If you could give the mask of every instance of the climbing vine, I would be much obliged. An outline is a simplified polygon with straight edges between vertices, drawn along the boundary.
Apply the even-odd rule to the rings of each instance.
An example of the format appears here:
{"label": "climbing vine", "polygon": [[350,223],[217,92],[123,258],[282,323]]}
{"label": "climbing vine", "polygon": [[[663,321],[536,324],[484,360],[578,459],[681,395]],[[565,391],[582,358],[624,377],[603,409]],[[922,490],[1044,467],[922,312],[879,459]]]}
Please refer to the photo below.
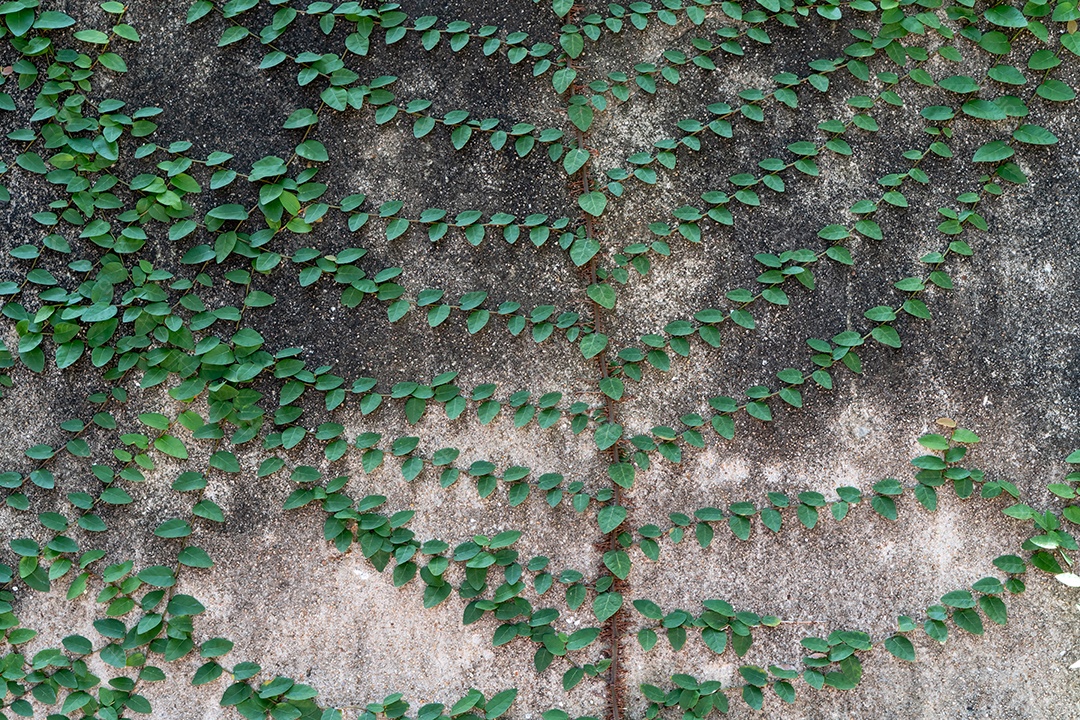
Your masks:
{"label": "climbing vine", "polygon": [[[253,47],[271,89],[293,105],[264,119],[288,145],[258,148],[254,162],[238,161],[249,148],[203,147],[158,127],[183,109],[112,96],[149,33],[181,33],[181,27],[136,27],[140,1],[92,4],[13,0],[0,4],[0,201],[13,220],[0,280],[6,347],[0,353],[2,403],[19,403],[26,387],[76,376],[92,393],[0,473],[4,518],[0,568],[0,718],[77,714],[113,718],[156,712],[142,691],[176,673],[176,661],[199,658],[189,684],[220,689],[220,705],[248,718],[499,718],[532,683],[413,707],[403,694],[347,708],[320,701],[319,688],[264,670],[257,658],[234,658],[234,641],[199,630],[209,599],[177,591],[222,561],[201,545],[230,520],[212,487],[277,476],[293,483],[283,511],[322,522],[321,538],[339,553],[357,553],[425,608],[458,602],[465,627],[492,617],[491,645],[529,645],[534,673],[559,673],[565,693],[578,692],[585,677],[604,677],[611,720],[641,698],[646,717],[724,713],[738,700],[757,710],[801,693],[858,686],[866,654],[883,651],[902,662],[915,660],[914,634],[945,643],[955,631],[977,635],[1004,623],[1030,567],[1068,580],[1080,506],[1032,507],[1015,484],[972,465],[980,436],[944,417],[923,436],[910,473],[823,492],[806,487],[673,510],[662,525],[639,521],[627,496],[655,463],[676,466],[704,448],[728,446],[754,424],[780,422],[815,396],[872,371],[865,351],[875,343],[903,355],[903,338],[917,334],[992,233],[986,209],[1029,181],[1029,156],[1059,139],[1034,118],[1071,110],[1076,91],[1065,81],[1080,55],[1079,10],[1066,0],[1009,5],[960,0],[667,0],[606,5],[540,0],[548,35],[419,12],[391,3],[254,0],[192,1],[181,24],[224,55]],[[992,505],[1034,534],[976,582],[901,616],[888,634],[839,627],[802,638],[799,649],[767,666],[740,664],[737,682],[677,672],[638,687],[626,687],[620,652],[696,643],[741,662],[756,638],[795,621],[743,608],[738,598],[699,598],[689,609],[667,608],[634,580],[634,569],[685,541],[709,548],[719,532],[745,543],[794,525],[895,521],[901,512],[934,513],[942,493]],[[459,373],[383,368],[375,377],[338,375],[332,361],[267,339],[259,322],[302,297],[297,288],[323,290],[343,326],[363,334],[360,311],[403,332],[418,326],[493,342],[556,346],[591,368],[587,392],[458,382]],[[825,337],[807,336],[803,358],[751,386],[717,391],[639,433],[622,413],[640,388],[666,383],[682,359],[711,364],[722,344],[762,333],[762,320],[804,302],[841,269],[864,268],[870,257],[886,275],[878,299]],[[435,148],[449,165],[473,152],[508,166],[533,162],[566,188],[567,203],[523,211],[502,207],[424,207],[375,178],[336,172],[328,130],[343,122],[371,125]],[[837,162],[868,158],[887,160],[874,184],[821,213],[819,231],[752,253],[754,271],[717,293],[713,306],[668,313],[646,332],[623,326],[619,310],[640,299],[672,256],[715,247],[803,189],[835,179]],[[418,511],[352,485],[346,462],[379,484],[469,485],[487,504],[541,507],[586,518],[595,529],[599,564],[564,568],[518,547],[528,528],[492,527],[468,536],[422,536],[409,527]],[[530,305],[512,286],[423,287],[417,265],[395,264],[399,244],[428,248],[463,242],[470,247],[517,246],[516,262],[555,256],[577,291],[566,306]],[[487,117],[387,75],[385,57],[400,51],[437,65],[456,57],[505,63],[517,82],[558,103],[558,118]],[[845,42],[767,79],[735,69],[692,111],[640,149],[617,156],[598,150],[615,117],[770,53],[801,32],[847,33]],[[590,453],[561,468],[527,468],[489,448],[439,447],[424,419],[471,427],[535,428]],[[145,499],[148,487],[173,494],[151,535],[172,543],[168,562],[147,565],[133,548],[117,549],[111,531]],[[50,644],[21,618],[47,593],[93,610],[93,637],[73,633]],[[901,209],[937,226],[915,271],[881,250],[911,222]],[[599,71],[610,43],[651,36],[673,44],[620,70]],[[660,192],[665,210],[641,220],[635,234],[612,233],[613,216]],[[819,113],[780,146],[758,141],[777,119]],[[684,194],[675,181],[681,170],[709,167],[709,183]],[[1066,504],[1077,497],[1077,472],[1048,487]],[[949,201],[933,210],[927,191],[948,177]],[[898,128],[918,130],[899,147],[879,138]],[[543,720],[570,720],[553,702]]]}

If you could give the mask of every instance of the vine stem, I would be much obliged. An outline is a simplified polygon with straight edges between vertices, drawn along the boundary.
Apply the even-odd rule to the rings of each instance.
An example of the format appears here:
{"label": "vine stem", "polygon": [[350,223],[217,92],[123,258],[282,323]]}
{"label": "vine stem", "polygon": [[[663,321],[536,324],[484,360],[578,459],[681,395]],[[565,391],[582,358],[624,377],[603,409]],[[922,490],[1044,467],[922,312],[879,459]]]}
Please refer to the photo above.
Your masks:
{"label": "vine stem", "polygon": [[[619,612],[615,612],[607,621],[607,630],[610,638],[609,653],[611,662],[608,681],[611,720],[621,720],[620,634],[619,623]],[[595,301],[590,298],[592,306],[593,326],[594,332],[603,334],[603,308]],[[589,152],[589,157],[580,170],[583,194],[587,195],[591,190],[589,171],[593,156]],[[610,424],[617,424],[615,401],[605,394],[604,398],[606,419]],[[597,356],[597,361],[600,367],[601,381],[608,379],[608,353],[606,346]],[[595,240],[595,222],[590,213],[584,212],[584,226],[587,239]],[[597,258],[595,254],[588,263],[589,283],[597,284]],[[622,505],[621,487],[614,484],[612,502],[616,505]],[[578,148],[586,149],[586,137],[584,131],[577,127]],[[608,551],[617,549],[617,535],[613,530],[608,537]],[[615,442],[611,449],[615,464],[620,462],[619,442]]]}

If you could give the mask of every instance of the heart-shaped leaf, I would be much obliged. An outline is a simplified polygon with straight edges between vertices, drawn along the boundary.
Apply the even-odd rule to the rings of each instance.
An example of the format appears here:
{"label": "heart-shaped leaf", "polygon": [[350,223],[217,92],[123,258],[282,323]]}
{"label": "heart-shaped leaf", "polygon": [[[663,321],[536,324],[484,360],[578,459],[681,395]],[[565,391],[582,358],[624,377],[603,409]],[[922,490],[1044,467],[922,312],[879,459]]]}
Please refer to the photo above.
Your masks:
{"label": "heart-shaped leaf", "polygon": [[579,196],[578,203],[582,210],[595,217],[601,216],[605,209],[608,201],[606,196],[601,192],[595,191]]}

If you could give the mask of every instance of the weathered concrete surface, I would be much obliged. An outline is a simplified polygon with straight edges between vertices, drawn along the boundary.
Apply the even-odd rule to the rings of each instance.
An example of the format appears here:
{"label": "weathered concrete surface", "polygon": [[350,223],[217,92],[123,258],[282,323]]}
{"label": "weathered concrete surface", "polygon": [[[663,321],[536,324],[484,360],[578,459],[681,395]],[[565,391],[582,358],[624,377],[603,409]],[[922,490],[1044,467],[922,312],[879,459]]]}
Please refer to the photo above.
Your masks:
{"label": "weathered concrete surface", "polygon": [[[1080,352],[1076,185],[1080,163],[1074,108],[1032,102],[1034,117],[1062,139],[1054,148],[1026,148],[1019,159],[1033,183],[987,202],[990,232],[969,238],[976,255],[950,264],[958,289],[927,298],[936,320],[898,323],[903,349],[866,348],[863,377],[840,372],[834,391],[807,390],[803,410],[777,408],[771,426],[739,417],[735,443],[715,441],[677,466],[657,461],[627,495],[634,527],[680,512],[783,492],[869,486],[884,476],[910,480],[916,438],[944,414],[983,436],[971,460],[993,477],[1008,478],[1039,508],[1051,503],[1044,484],[1064,476],[1063,457],[1078,444]],[[561,690],[559,661],[539,676],[531,668],[532,646],[522,641],[492,649],[493,619],[462,628],[460,598],[425,611],[415,583],[399,590],[354,552],[343,556],[322,540],[322,512],[279,510],[293,487],[286,477],[255,479],[260,451],[240,450],[241,476],[215,476],[208,491],[228,516],[222,527],[198,527],[196,537],[217,561],[213,570],[184,573],[179,590],[200,597],[209,610],[195,624],[199,640],[221,635],[237,641],[229,661],[257,660],[268,678],[280,673],[314,685],[326,705],[362,705],[399,690],[414,704],[453,701],[469,689],[521,688],[511,716],[531,719],[550,707],[601,716],[608,700],[602,680],[587,680],[568,695]],[[1026,530],[999,514],[1004,501],[954,500],[945,493],[936,515],[903,500],[898,522],[889,524],[861,505],[841,524],[825,519],[811,532],[789,516],[777,537],[757,525],[749,544],[720,531],[710,549],[666,543],[656,566],[636,551],[625,595],[695,612],[708,597],[799,623],[760,633],[746,658],[712,655],[694,635],[680,654],[660,645],[645,655],[630,637],[623,643],[627,714],[636,720],[646,712],[637,683],[665,684],[674,671],[736,683],[739,664],[797,664],[799,636],[845,627],[886,636],[901,613],[917,617],[943,594],[992,573],[991,559],[1018,548]],[[706,410],[706,398],[770,381],[782,367],[807,365],[805,338],[868,329],[863,310],[899,300],[890,284],[919,270],[918,257],[944,245],[933,210],[979,185],[968,159],[984,139],[1002,136],[1007,125],[956,120],[955,160],[927,160],[931,186],[906,189],[912,207],[879,212],[884,241],[854,241],[855,268],[821,265],[815,292],[791,288],[792,307],[755,313],[760,327],[752,333],[726,327],[720,350],[699,344],[666,375],[650,370],[618,411],[630,433]],[[915,632],[918,663],[906,665],[877,649],[857,690],[813,692],[802,683],[793,707],[769,697],[763,716],[773,718],[1080,718],[1080,684],[1066,666],[1080,657],[1075,591],[1032,575],[1026,594],[1008,599],[1010,624],[975,639],[956,630],[943,648]],[[554,339],[538,346],[496,322],[472,338],[456,316],[434,332],[417,312],[394,326],[372,301],[347,311],[324,284],[301,289],[288,271],[255,282],[281,299],[276,307],[247,316],[272,349],[299,345],[309,365],[332,364],[344,378],[370,374],[389,384],[458,370],[461,387],[498,382],[500,400],[521,387],[596,402],[597,365]],[[783,197],[763,189],[760,209],[736,212],[735,228],[708,228],[701,247],[672,238],[673,254],[622,290],[608,331],[616,348],[704,307],[723,307],[726,290],[754,285],[756,252],[823,246],[814,234],[825,224],[844,221],[852,201],[877,194],[876,178],[908,167],[899,153],[924,141],[913,111],[936,95],[910,86],[901,92],[909,108],[879,112],[880,134],[853,134],[854,158],[822,157],[820,179],[788,175]],[[315,85],[298,89],[289,64],[260,72],[261,48],[252,40],[219,50],[220,17],[189,29],[182,5],[133,3],[130,19],[145,39],[124,52],[131,71],[103,94],[165,107],[156,141],[191,140],[197,158],[217,149],[235,154],[240,168],[267,154],[288,155],[301,133],[279,127],[292,110],[317,104]],[[368,110],[331,116],[316,131],[332,158],[320,175],[334,198],[365,191],[373,204],[401,198],[412,215],[426,207],[574,216],[576,193],[539,148],[523,161],[475,140],[455,154],[442,127],[418,142],[403,120],[376,127]],[[444,287],[449,298],[482,288],[494,299],[592,312],[583,291],[589,280],[552,241],[539,249],[490,237],[477,249],[452,234],[435,246],[415,230],[387,244],[378,223],[356,236],[331,218],[312,236],[297,237],[284,249],[366,247],[365,271],[401,265],[405,288]],[[549,508],[538,496],[512,510],[496,496],[482,501],[465,481],[445,492],[428,476],[406,486],[392,465],[367,477],[355,457],[327,464],[317,447],[302,445],[288,459],[351,477],[351,494],[384,493],[391,509],[416,509],[416,534],[459,542],[477,533],[522,529],[521,555],[548,554],[554,568],[595,569],[599,562],[594,514]],[[826,101],[800,90],[801,112],[770,106],[764,131],[737,124],[733,141],[707,140],[701,154],[681,154],[677,170],[612,202],[599,227],[605,258],[631,241],[649,242],[649,224],[800,138],[819,139],[818,120],[849,115],[842,99],[868,90],[839,74]],[[589,138],[600,171],[674,133],[675,122],[784,70],[803,74],[806,60],[839,53],[849,39],[845,31],[810,19],[803,30],[775,30],[774,44],[709,75],[687,66],[683,82],[599,116]],[[354,63],[363,77],[394,74],[399,97],[430,97],[436,107],[572,130],[548,81],[476,50],[421,52],[414,36]],[[515,430],[505,414],[489,426],[432,413],[418,426],[425,450],[458,446],[466,463],[479,458],[562,473],[599,487],[604,465],[587,435],[572,437],[565,421],[550,430]],[[39,378],[19,368],[0,410],[5,466],[24,468],[23,448],[60,439],[51,416],[85,415],[84,395],[101,387],[96,379],[52,371]],[[192,501],[167,489],[180,467],[163,463],[126,507],[109,514],[108,562],[133,557],[139,566],[170,560],[175,545],[148,537],[159,521],[186,512]],[[554,43],[561,23],[541,4],[405,3],[408,12],[494,24]],[[581,61],[591,74],[630,68],[697,34],[656,26],[590,47]],[[217,717],[224,680],[195,689],[187,681],[201,660],[173,665],[168,682],[145,689],[159,718]],[[89,629],[100,608],[21,590],[18,611],[25,624],[43,631],[31,649]],[[3,250],[38,236],[25,217],[51,198],[15,183]],[[350,437],[367,430],[401,434],[406,426],[397,407],[364,419],[355,408],[336,415]],[[11,562],[6,540],[40,531],[33,515],[0,508],[0,560]],[[117,419],[130,426],[138,412],[177,408],[157,391],[137,394]],[[326,41],[318,31],[287,36],[290,51],[340,47],[340,31]],[[97,482],[72,462],[61,467],[66,491]],[[172,268],[190,244],[160,242],[155,261]],[[594,622],[586,607],[565,615],[568,630]],[[205,197],[209,205],[247,196],[241,188]],[[33,510],[53,509],[55,500],[39,492]],[[1074,62],[1056,76],[1077,85]],[[736,699],[732,717],[755,715]],[[94,448],[106,453],[116,442],[102,436]]]}

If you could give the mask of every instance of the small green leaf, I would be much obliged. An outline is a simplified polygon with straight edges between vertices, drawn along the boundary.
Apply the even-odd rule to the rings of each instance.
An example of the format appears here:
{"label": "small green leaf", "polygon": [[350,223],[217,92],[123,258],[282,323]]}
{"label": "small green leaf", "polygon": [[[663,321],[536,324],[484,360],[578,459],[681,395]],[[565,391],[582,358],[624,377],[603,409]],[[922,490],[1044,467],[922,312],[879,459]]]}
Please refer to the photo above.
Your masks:
{"label": "small green leaf", "polygon": [[606,335],[598,333],[589,333],[582,338],[580,344],[580,349],[582,354],[585,359],[590,359],[597,356],[607,347],[608,339]]}
{"label": "small green leaf", "polygon": [[1043,127],[1035,125],[1026,124],[1021,126],[1013,133],[1013,138],[1018,141],[1028,144],[1039,145],[1053,145],[1058,142],[1058,138]]}
{"label": "small green leaf", "polygon": [[1007,624],[1007,610],[1004,602],[998,597],[991,595],[983,595],[979,600],[979,606],[990,620],[996,624],[1003,626]]}
{"label": "small green leaf", "polygon": [[996,140],[984,144],[978,148],[973,157],[973,162],[997,162],[1008,158],[1014,156],[1014,151],[1005,141]]}
{"label": "small green leaf", "polygon": [[1067,102],[1075,99],[1076,95],[1075,91],[1068,85],[1061,81],[1052,78],[1044,81],[1037,89],[1037,94],[1044,99],[1054,102]]}
{"label": "small green leaf", "polygon": [[17,156],[14,160],[18,166],[30,172],[37,174],[46,174],[48,169],[41,157],[35,153],[31,152],[27,152]]}
{"label": "small green leaf", "polygon": [[154,447],[158,450],[172,457],[180,459],[188,459],[188,454],[186,448],[183,442],[174,436],[168,435],[164,435],[154,440]]}
{"label": "small green leaf", "polygon": [[611,532],[620,525],[625,519],[627,515],[627,511],[624,507],[616,505],[610,505],[602,508],[598,513],[597,519],[599,527],[602,533],[606,534]]}
{"label": "small green leaf", "polygon": [[613,550],[605,553],[603,557],[603,561],[605,565],[614,575],[620,579],[625,580],[629,574],[631,567],[631,562],[627,553],[621,550]]}
{"label": "small green leaf", "polygon": [[156,536],[164,538],[181,538],[189,536],[192,531],[191,525],[185,520],[179,518],[175,518],[162,523],[153,531]]}
{"label": "small green leaf", "polygon": [[988,9],[984,13],[984,18],[989,22],[1000,27],[1011,28],[1025,28],[1029,23],[1020,10],[1008,5],[999,5]]}
{"label": "small green leaf", "polygon": [[974,635],[982,635],[984,631],[982,620],[976,610],[969,608],[954,610],[953,617],[953,621],[962,629]]}
{"label": "small green leaf", "polygon": [[568,116],[573,124],[583,133],[588,131],[593,121],[594,114],[592,108],[585,104],[573,104],[568,107],[567,112]]}
{"label": "small green leaf", "polygon": [[229,26],[222,34],[218,43],[218,47],[223,47],[234,43],[247,37],[251,32],[244,26]]}
{"label": "small green leaf", "polygon": [[617,463],[609,466],[608,470],[609,476],[615,483],[621,487],[630,489],[633,485],[635,474],[634,466],[629,463]]}
{"label": "small green leaf", "polygon": [[616,302],[616,294],[614,289],[608,283],[599,283],[588,286],[587,295],[595,302],[606,309],[614,309]]}
{"label": "small green leaf", "polygon": [[498,693],[490,698],[485,705],[485,716],[486,720],[494,720],[504,714],[510,707],[516,698],[518,693],[517,689],[509,689]]}
{"label": "small green leaf", "polygon": [[323,144],[316,140],[309,139],[296,147],[295,151],[297,155],[305,159],[315,162],[325,162],[329,160],[328,154]]}
{"label": "small green leaf", "polygon": [[571,175],[578,171],[588,161],[590,156],[588,151],[580,148],[576,148],[567,152],[563,158],[563,166],[566,173]]}
{"label": "small green leaf", "polygon": [[601,192],[597,191],[593,191],[582,195],[578,198],[578,203],[582,210],[595,217],[601,216],[605,209],[608,201],[606,196]]}
{"label": "small green leaf", "polygon": [[39,15],[34,23],[34,28],[39,29],[56,29],[68,27],[75,24],[75,20],[71,17],[64,13],[55,11],[46,11]]}
{"label": "small green leaf", "polygon": [[109,36],[105,33],[101,31],[92,29],[84,29],[73,34],[75,38],[84,42],[95,44],[104,45],[109,42]]}
{"label": "small green leaf", "polygon": [[625,384],[620,378],[614,377],[608,377],[602,379],[599,385],[601,392],[608,397],[617,401],[621,399],[625,391]]}
{"label": "small green leaf", "polygon": [[916,658],[914,647],[910,640],[902,635],[895,635],[886,639],[884,643],[886,650],[899,659],[911,662],[914,662]]}
{"label": "small green leaf", "polygon": [[596,596],[593,602],[593,612],[599,622],[604,622],[616,613],[622,607],[623,601],[623,596],[616,592],[607,592]]}
{"label": "small green leaf", "polygon": [[212,209],[207,213],[207,217],[225,221],[243,221],[248,219],[249,215],[243,205],[235,204],[228,204],[218,206]]}

